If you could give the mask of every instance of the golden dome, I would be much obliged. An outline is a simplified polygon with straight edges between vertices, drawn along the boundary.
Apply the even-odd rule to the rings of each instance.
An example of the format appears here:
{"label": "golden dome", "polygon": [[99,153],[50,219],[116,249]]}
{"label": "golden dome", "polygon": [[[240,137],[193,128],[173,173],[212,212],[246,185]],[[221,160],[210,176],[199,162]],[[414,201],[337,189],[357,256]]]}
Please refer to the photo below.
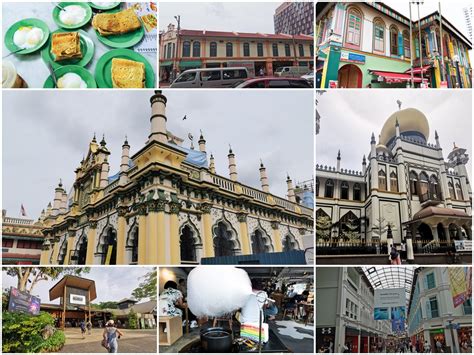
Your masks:
{"label": "golden dome", "polygon": [[406,109],[400,110],[392,114],[386,121],[381,131],[380,135],[379,144],[388,145],[388,143],[396,134],[396,129],[395,127],[397,118],[400,126],[400,133],[409,132],[416,132],[422,135],[427,142],[429,135],[429,126],[428,121],[425,115],[420,111],[411,107]]}

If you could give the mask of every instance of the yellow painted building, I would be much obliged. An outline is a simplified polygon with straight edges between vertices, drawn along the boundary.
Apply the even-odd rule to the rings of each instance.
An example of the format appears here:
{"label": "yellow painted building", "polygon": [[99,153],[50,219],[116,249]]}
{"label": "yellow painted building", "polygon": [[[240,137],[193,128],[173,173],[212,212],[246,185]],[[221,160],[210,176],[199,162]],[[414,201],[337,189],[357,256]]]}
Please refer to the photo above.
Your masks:
{"label": "yellow painted building", "polygon": [[243,255],[285,251],[306,248],[303,236],[313,235],[313,209],[303,206],[291,179],[287,177],[288,195],[286,199],[270,194],[265,166],[261,164],[259,171],[262,188],[256,189],[239,182],[235,155],[230,148],[228,156],[229,178],[216,174],[213,156],[207,157],[205,140],[202,134],[198,142],[199,150],[188,149],[180,146],[181,140],[168,131],[166,111],[167,99],[159,90],[150,99],[151,106],[150,131],[148,142],[131,157],[128,141],[123,143],[120,170],[118,174],[110,176],[108,158],[110,154],[104,139],[98,143],[95,136],[90,143],[87,154],[76,170],[76,177],[72,191],[68,195],[61,182],[56,189],[54,201],[40,217],[45,238],[40,263],[44,265],[99,264],[168,264],[197,263],[204,257]]}

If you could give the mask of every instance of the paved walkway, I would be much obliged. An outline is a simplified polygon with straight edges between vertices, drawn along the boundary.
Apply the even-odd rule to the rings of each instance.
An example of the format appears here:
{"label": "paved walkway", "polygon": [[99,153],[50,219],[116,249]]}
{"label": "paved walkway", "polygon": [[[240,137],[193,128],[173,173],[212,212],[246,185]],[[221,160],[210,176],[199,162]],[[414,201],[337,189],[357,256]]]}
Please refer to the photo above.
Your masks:
{"label": "paved walkway", "polygon": [[[87,335],[83,338],[80,331],[80,328],[66,328],[65,332],[66,338],[66,343],[59,353],[107,353],[106,349],[101,346],[103,329],[93,329],[91,335]],[[121,353],[156,353],[157,349],[157,330],[137,330],[121,329],[121,331],[124,335],[118,342],[119,346],[117,350]]]}

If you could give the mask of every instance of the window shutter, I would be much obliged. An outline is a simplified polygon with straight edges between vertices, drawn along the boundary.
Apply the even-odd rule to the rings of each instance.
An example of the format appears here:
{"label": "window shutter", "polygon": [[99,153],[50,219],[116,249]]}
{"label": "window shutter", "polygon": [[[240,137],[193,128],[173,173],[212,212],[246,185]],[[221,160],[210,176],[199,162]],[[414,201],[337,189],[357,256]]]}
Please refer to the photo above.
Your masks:
{"label": "window shutter", "polygon": [[426,313],[427,319],[431,319],[432,318],[431,315],[431,308],[430,301],[428,300],[426,300]]}
{"label": "window shutter", "polygon": [[402,33],[399,32],[398,35],[398,54],[399,56],[403,56],[403,37]]}
{"label": "window shutter", "polygon": [[427,290],[428,290],[428,275],[425,275],[424,280],[424,289]]}

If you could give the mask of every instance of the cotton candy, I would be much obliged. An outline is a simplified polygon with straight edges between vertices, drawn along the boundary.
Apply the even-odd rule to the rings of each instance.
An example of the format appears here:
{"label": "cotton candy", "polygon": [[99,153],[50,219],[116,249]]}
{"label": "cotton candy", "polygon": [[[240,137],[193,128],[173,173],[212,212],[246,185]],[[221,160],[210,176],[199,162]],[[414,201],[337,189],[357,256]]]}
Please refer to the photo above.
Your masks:
{"label": "cotton candy", "polygon": [[189,273],[187,281],[187,288],[188,294],[187,299],[189,310],[198,317],[219,317],[231,313],[240,308],[244,305],[252,291],[251,283],[248,275],[245,270],[229,266],[198,266]]}

